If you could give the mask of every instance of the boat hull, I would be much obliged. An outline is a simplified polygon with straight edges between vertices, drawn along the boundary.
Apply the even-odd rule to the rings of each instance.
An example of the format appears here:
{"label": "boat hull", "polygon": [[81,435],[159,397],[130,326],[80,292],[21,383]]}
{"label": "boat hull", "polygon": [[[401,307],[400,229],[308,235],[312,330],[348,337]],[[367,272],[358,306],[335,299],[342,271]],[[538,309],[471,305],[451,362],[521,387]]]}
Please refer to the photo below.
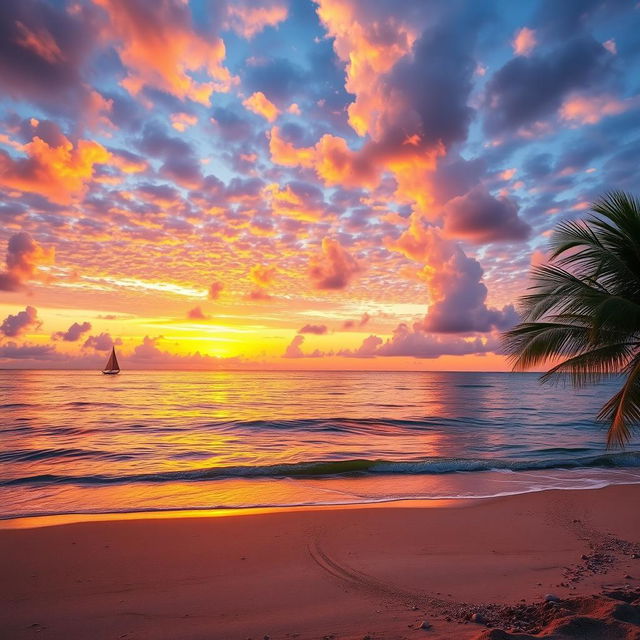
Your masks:
{"label": "boat hull", "polygon": [[108,371],[110,370],[104,370],[101,372],[105,375],[115,375],[119,374],[120,371],[118,370],[114,370]]}

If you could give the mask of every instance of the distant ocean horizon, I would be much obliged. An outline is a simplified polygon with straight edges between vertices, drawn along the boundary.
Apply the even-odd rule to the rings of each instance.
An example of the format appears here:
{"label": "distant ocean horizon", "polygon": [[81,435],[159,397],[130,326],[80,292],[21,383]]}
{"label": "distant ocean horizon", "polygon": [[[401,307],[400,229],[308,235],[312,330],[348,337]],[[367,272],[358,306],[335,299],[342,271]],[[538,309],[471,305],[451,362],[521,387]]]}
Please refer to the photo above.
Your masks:
{"label": "distant ocean horizon", "polygon": [[568,384],[540,385],[538,373],[322,370],[126,371],[117,376],[103,376],[91,370],[0,370],[0,518],[56,514],[354,504],[404,500],[480,498],[552,489],[586,489],[626,483],[640,483],[640,447],[635,439],[625,450],[606,450],[606,427],[594,420],[600,407],[616,389],[617,379],[576,391]]}

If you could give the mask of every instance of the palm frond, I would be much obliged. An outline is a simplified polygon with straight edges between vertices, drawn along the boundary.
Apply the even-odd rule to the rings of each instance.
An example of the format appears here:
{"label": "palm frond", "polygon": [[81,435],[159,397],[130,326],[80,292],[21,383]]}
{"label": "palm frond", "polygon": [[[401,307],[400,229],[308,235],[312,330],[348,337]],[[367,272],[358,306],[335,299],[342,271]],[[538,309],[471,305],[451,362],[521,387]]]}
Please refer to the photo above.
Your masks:
{"label": "palm frond", "polygon": [[604,405],[598,419],[609,421],[608,446],[627,443],[634,426],[640,424],[640,200],[624,192],[610,192],[593,204],[591,216],[583,220],[564,221],[557,226],[551,239],[549,263],[532,269],[532,284],[528,293],[520,298],[521,323],[502,335],[503,348],[516,371],[552,362],[553,366],[540,379],[545,382],[560,374],[568,374],[575,386],[592,383],[612,374],[622,374],[626,379],[620,391]]}
{"label": "palm frond", "polygon": [[622,446],[630,440],[632,426],[640,423],[640,357],[636,357],[626,370],[627,378],[623,386],[603,407],[599,414],[598,419],[609,423],[607,446]]}

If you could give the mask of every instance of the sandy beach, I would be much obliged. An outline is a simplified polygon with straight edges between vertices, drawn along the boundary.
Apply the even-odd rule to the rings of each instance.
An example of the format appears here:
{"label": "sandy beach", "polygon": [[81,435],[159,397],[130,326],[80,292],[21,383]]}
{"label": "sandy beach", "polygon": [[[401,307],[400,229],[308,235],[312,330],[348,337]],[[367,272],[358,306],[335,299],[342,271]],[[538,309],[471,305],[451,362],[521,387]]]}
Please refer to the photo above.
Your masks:
{"label": "sandy beach", "polygon": [[[501,634],[499,630],[522,626],[522,630],[555,638],[640,638],[638,607],[619,600],[633,601],[640,580],[640,513],[637,509],[640,485],[580,491],[549,491],[487,500],[390,504],[349,508],[300,509],[219,517],[140,517],[20,528],[24,525],[47,524],[46,520],[4,522],[9,528],[0,531],[0,597],[3,603],[0,628],[3,638],[183,639],[386,638],[525,638],[529,635]],[[543,603],[547,593],[559,597],[561,603]],[[584,614],[598,623],[574,622]],[[614,600],[601,594],[619,589]],[[587,624],[578,635],[570,628]],[[430,629],[419,628],[427,620]]]}

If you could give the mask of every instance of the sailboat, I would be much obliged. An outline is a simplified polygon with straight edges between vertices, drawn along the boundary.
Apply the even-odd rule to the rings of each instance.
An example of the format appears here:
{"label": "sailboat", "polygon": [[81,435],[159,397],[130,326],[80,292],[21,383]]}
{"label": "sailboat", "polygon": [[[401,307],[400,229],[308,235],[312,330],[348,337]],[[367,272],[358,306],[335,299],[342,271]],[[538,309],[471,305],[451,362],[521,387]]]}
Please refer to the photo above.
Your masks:
{"label": "sailboat", "polygon": [[115,351],[115,347],[112,347],[112,352],[102,373],[108,375],[115,375],[119,373],[120,369],[116,355]]}

